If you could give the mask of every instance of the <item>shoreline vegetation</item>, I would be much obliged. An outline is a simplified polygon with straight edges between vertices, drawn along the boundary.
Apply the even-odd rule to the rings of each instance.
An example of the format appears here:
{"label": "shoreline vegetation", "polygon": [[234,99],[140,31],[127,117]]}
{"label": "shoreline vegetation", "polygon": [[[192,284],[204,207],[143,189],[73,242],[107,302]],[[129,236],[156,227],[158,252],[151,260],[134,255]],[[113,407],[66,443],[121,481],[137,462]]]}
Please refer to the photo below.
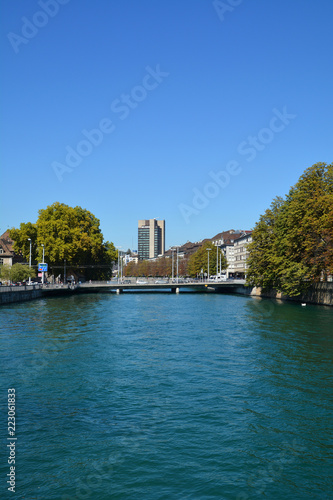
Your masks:
{"label": "shoreline vegetation", "polygon": [[[274,294],[292,297],[299,297],[307,292],[313,284],[331,281],[333,272],[333,164],[317,163],[306,170],[284,199],[280,197],[275,198],[271,205],[259,219],[252,232],[252,240],[247,247],[248,252],[246,277],[248,287],[262,289],[261,294]],[[14,243],[14,251],[24,262],[43,262],[44,252],[51,276],[58,279],[68,264],[68,271],[75,268],[85,280],[109,280],[112,276],[112,268],[119,258],[119,253],[112,242],[104,240],[100,227],[100,221],[91,212],[78,206],[73,208],[58,201],[44,209],[40,209],[37,223],[21,223],[19,228],[13,228],[8,232]],[[162,257],[154,261],[129,262],[124,268],[123,276],[172,276],[172,258]],[[193,254],[179,260],[179,275],[194,277],[203,272],[207,272],[207,250],[216,248],[210,240],[204,240],[201,247]],[[1,280],[22,281],[27,280],[27,270],[31,271],[30,277],[34,276],[34,268],[21,265],[21,275],[17,273],[19,264],[15,264],[10,270],[5,266],[0,266]],[[227,270],[227,261],[219,248],[221,255],[216,258],[220,261],[222,270]],[[210,274],[216,274],[216,259],[212,258],[210,264]],[[15,273],[15,280],[9,275]]]}
{"label": "shoreline vegetation", "polygon": [[260,218],[252,232],[252,241],[248,246],[249,255],[248,264],[247,283],[251,286],[261,287],[265,291],[274,290],[290,297],[298,296],[305,293],[313,283],[326,282],[333,275],[333,164],[317,163],[306,170],[284,199],[280,197],[275,198],[270,206]]}

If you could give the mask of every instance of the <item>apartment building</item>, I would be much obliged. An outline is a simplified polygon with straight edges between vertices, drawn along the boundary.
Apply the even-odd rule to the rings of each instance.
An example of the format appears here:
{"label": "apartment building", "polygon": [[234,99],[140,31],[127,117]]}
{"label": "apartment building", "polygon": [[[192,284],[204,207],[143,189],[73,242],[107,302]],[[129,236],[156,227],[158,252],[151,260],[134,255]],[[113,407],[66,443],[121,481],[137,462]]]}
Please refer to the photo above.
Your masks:
{"label": "apartment building", "polygon": [[252,231],[245,231],[243,235],[238,238],[234,241],[234,269],[235,277],[242,278],[246,278],[247,269],[248,267],[247,260],[249,253],[247,249],[247,245],[252,241]]}

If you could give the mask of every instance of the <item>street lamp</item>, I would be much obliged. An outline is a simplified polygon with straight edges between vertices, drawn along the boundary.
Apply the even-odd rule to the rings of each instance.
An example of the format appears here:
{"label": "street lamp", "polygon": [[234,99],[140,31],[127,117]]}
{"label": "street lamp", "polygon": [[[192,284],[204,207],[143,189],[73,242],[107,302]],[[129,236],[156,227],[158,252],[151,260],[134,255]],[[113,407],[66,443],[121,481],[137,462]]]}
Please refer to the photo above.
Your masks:
{"label": "street lamp", "polygon": [[[44,260],[45,250],[44,244],[41,245],[43,249],[43,259],[42,263],[44,264]],[[42,284],[44,284],[44,271],[42,271]]]}
{"label": "street lamp", "polygon": [[209,253],[211,250],[211,248],[208,248],[206,249],[208,253],[207,255],[208,257],[208,271],[207,280],[209,280]]}
{"label": "street lamp", "polygon": [[220,277],[222,280],[222,251],[221,249],[220,256]]}
{"label": "street lamp", "polygon": [[218,279],[218,242],[216,246],[217,246],[216,262],[216,282]]}
{"label": "street lamp", "polygon": [[30,274],[29,279],[29,286],[31,283],[31,255],[32,245],[31,238],[28,238],[29,243],[30,241],[30,246],[29,261],[29,270]]}
{"label": "street lamp", "polygon": [[118,285],[119,283],[119,266],[121,265],[120,254],[121,250],[119,250],[123,247],[120,246],[115,247],[118,249],[118,267],[117,271]]}
{"label": "street lamp", "polygon": [[119,283],[119,252],[120,252],[118,248],[118,262],[117,271],[118,285]]}
{"label": "street lamp", "polygon": [[177,268],[176,266],[177,272],[177,285],[178,283],[178,278],[179,280],[178,274],[179,270],[178,263],[178,255],[179,257],[178,252],[179,247],[177,245]]}
{"label": "street lamp", "polygon": [[173,248],[171,249],[172,253],[172,282],[174,279],[174,250]]}

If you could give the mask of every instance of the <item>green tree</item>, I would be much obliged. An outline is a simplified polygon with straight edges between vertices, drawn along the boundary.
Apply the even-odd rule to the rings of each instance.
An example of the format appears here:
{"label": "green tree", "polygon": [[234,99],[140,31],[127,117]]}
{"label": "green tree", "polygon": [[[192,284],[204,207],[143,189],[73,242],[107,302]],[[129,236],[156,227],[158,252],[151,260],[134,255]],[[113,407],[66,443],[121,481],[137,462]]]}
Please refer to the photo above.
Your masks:
{"label": "green tree", "polygon": [[37,222],[37,230],[38,256],[41,261],[42,257],[42,243],[45,247],[45,256],[50,264],[62,263],[65,258],[69,263],[78,264],[86,264],[99,261],[103,256],[103,236],[99,227],[100,221],[92,214],[87,210],[80,207],[73,207],[57,202],[45,209],[39,210],[39,216]]}
{"label": "green tree", "polygon": [[11,267],[7,265],[1,265],[0,268],[0,277],[2,281],[10,281],[11,277]]}
{"label": "green tree", "polygon": [[[206,241],[196,252],[189,257],[188,262],[187,268],[187,272],[190,276],[194,277],[201,273],[202,269],[204,273],[208,273],[208,250],[209,252],[209,274],[212,275],[216,274],[216,263],[217,251],[218,253],[218,266],[220,261],[221,250],[216,248],[216,246],[211,241]],[[227,263],[223,252],[221,261],[222,265],[222,269],[226,269]]]}
{"label": "green tree", "polygon": [[250,255],[249,261],[248,284],[271,288],[281,291],[290,296],[298,295],[309,287],[313,282],[321,279],[326,280],[328,274],[333,274],[333,164],[318,163],[307,169],[296,184],[290,190],[285,200],[277,199],[259,220],[252,234],[253,241],[249,246]]}
{"label": "green tree", "polygon": [[63,268],[64,260],[68,261],[67,266],[78,269],[82,265],[87,279],[93,279],[98,277],[105,278],[109,277],[111,272],[111,264],[117,260],[118,254],[112,242],[103,242],[103,235],[100,228],[100,222],[91,212],[78,206],[73,208],[62,203],[57,202],[44,209],[39,210],[39,216],[36,224],[21,224],[19,229],[12,228],[10,234],[15,242],[14,250],[24,256],[27,261],[29,257],[29,236],[33,243],[33,260],[42,261],[43,250],[41,245],[44,245],[45,257],[45,262],[49,263],[51,267],[59,267]]}
{"label": "green tree", "polygon": [[35,269],[29,267],[29,266],[17,263],[12,266],[11,271],[11,281],[14,282],[18,282],[25,281],[30,277],[35,277],[36,273]]}
{"label": "green tree", "polygon": [[283,266],[283,259],[280,259],[277,250],[279,247],[277,240],[276,225],[281,209],[285,202],[282,197],[277,197],[272,203],[270,208],[265,211],[264,215],[260,216],[259,221],[252,232],[252,242],[248,244],[247,248],[249,252],[248,263],[249,269],[247,275],[247,282],[251,285],[259,286],[265,289],[279,286],[277,269]]}
{"label": "green tree", "polygon": [[12,228],[10,231],[10,236],[14,242],[14,251],[18,254],[22,255],[26,261],[29,261],[30,253],[30,244],[29,237],[31,240],[31,252],[32,262],[36,261],[37,257],[37,225],[29,222],[27,223],[21,223],[19,229]]}
{"label": "green tree", "polygon": [[118,261],[118,251],[115,247],[115,246],[112,242],[106,241],[103,245],[104,260],[107,262],[112,263],[114,263]]}
{"label": "green tree", "polygon": [[28,266],[23,264],[15,263],[12,267],[6,266],[1,266],[0,270],[1,274],[1,278],[6,281],[11,281],[15,283],[25,281],[30,277],[36,277],[36,271]]}
{"label": "green tree", "polygon": [[318,163],[307,169],[294,187],[292,187],[287,197],[286,204],[281,213],[278,229],[282,229],[279,236],[288,260],[302,264],[306,269],[306,275],[313,279],[324,278],[333,271],[332,247],[333,227],[333,164]]}

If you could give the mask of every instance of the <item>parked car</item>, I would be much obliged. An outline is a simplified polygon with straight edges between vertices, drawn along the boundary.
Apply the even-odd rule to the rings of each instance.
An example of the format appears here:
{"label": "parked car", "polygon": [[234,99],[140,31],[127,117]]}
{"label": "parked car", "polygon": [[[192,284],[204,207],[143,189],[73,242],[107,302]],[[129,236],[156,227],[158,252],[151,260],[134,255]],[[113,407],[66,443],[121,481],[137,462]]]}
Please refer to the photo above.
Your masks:
{"label": "parked car", "polygon": [[137,279],[136,283],[139,284],[148,284],[148,281],[144,279]]}
{"label": "parked car", "polygon": [[168,282],[168,280],[162,279],[157,279],[155,282],[155,284],[167,284]]}

